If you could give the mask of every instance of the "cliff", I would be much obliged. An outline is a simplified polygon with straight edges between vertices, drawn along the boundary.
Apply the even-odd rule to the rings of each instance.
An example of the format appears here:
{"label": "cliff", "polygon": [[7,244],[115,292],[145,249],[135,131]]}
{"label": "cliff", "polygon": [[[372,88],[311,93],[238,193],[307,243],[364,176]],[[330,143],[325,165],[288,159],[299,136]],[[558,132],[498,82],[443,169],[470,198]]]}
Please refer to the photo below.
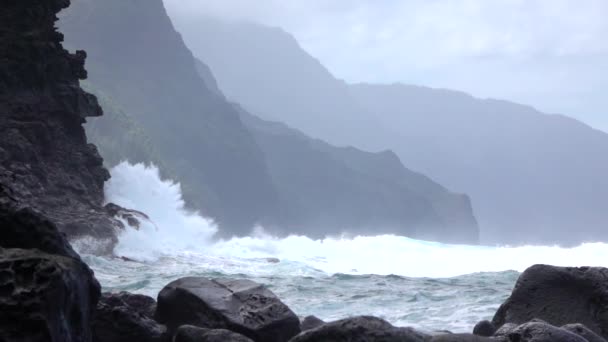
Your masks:
{"label": "cliff", "polygon": [[[238,114],[226,100],[211,91],[198,75],[195,60],[168,18],[161,0],[139,0],[126,2],[119,0],[79,0],[64,14],[60,26],[70,47],[85,47],[89,54],[90,87],[104,99],[104,104],[115,103],[109,111],[113,115],[94,121],[92,135],[110,162],[123,160],[156,162],[160,166],[164,175],[180,181],[189,206],[216,220],[226,235],[247,234],[257,222],[276,206],[276,196],[260,151],[252,137],[240,121]],[[138,130],[149,141],[136,151],[132,148],[133,139],[118,138],[133,133],[133,129]],[[112,120],[125,116],[119,113],[128,113],[129,127]]]}
{"label": "cliff", "polygon": [[265,121],[242,110],[241,116],[264,153],[269,170],[278,192],[282,208],[263,225],[268,229],[279,234],[294,233],[321,239],[328,234],[372,235],[393,234],[434,241],[474,244],[478,243],[479,231],[468,196],[452,193],[423,175],[411,171],[404,167],[398,157],[391,151],[376,153],[367,152],[351,147],[340,148],[310,137],[281,123]]}
{"label": "cliff", "polygon": [[608,232],[605,228],[608,223],[608,181],[605,175],[608,169],[608,135],[567,117],[542,113],[530,107],[504,101],[478,99],[460,92],[403,85],[348,85],[337,79],[316,60],[300,47],[295,39],[281,30],[251,23],[231,22],[210,18],[189,19],[174,17],[176,24],[197,56],[213,70],[219,86],[229,98],[265,119],[280,121],[313,137],[340,145],[351,145],[370,151],[393,150],[408,168],[424,174],[452,191],[470,195],[480,227],[482,242],[515,244],[538,243],[578,244],[587,241],[608,241]]}
{"label": "cliff", "polygon": [[103,207],[103,184],[110,177],[94,145],[88,144],[83,126],[87,118],[103,115],[95,97],[80,89],[79,80],[87,77],[84,65],[86,54],[82,50],[70,55],[62,46],[63,35],[55,30],[56,12],[69,5],[69,1],[45,1],[41,3],[32,0],[5,3],[0,14],[0,129],[0,185],[4,190],[4,201],[17,208],[28,207],[45,215],[70,237],[92,236],[111,242],[115,239],[113,222]]}

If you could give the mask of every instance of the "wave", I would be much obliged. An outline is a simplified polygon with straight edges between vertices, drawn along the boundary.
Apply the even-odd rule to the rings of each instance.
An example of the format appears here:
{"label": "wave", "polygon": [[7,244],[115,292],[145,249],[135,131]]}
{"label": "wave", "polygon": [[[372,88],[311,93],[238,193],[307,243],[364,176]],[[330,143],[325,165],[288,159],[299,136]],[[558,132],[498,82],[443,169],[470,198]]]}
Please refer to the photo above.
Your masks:
{"label": "wave", "polygon": [[146,213],[151,219],[142,224],[139,230],[127,229],[121,233],[114,254],[136,260],[148,262],[171,256],[217,258],[239,260],[276,258],[282,261],[302,264],[328,274],[371,274],[442,278],[481,272],[522,271],[531,265],[541,263],[565,266],[608,266],[608,245],[604,243],[588,243],[572,248],[563,248],[556,246],[536,246],[506,247],[451,245],[417,240],[401,236],[388,235],[329,238],[314,240],[304,236],[274,237],[265,234],[261,228],[255,229],[251,236],[224,240],[213,239],[218,230],[213,221],[185,208],[179,184],[168,180],[162,180],[156,167],[124,162],[111,169],[112,176],[105,189],[107,201]]}

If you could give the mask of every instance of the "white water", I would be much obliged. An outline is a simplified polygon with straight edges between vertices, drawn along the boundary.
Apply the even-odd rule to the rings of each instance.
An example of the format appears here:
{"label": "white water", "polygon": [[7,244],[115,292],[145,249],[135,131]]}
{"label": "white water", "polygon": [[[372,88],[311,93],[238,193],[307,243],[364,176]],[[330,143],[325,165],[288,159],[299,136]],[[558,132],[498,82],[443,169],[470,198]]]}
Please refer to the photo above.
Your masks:
{"label": "white water", "polygon": [[151,262],[164,257],[186,258],[200,262],[219,262],[230,265],[235,270],[251,270],[248,260],[272,257],[280,259],[282,265],[286,262],[300,265],[327,273],[394,275],[442,278],[479,272],[522,271],[531,265],[541,263],[565,266],[608,266],[608,245],[601,243],[588,243],[575,248],[562,248],[553,246],[495,247],[452,245],[420,241],[398,236],[383,235],[379,236],[316,240],[300,236],[292,236],[285,238],[276,238],[259,234],[249,237],[217,241],[212,238],[218,229],[213,222],[185,209],[179,185],[169,181],[161,181],[157,168],[122,163],[111,170],[112,178],[106,185],[106,200],[128,208],[139,210],[149,215],[152,222],[145,223],[139,231],[129,229],[121,234],[115,253],[135,260]]}

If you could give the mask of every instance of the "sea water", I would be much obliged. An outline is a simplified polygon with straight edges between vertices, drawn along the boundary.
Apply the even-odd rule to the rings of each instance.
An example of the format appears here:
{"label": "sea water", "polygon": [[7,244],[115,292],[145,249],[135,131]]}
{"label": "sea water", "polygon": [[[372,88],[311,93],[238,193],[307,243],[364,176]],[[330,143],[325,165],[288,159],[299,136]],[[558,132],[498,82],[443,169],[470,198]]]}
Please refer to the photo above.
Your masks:
{"label": "sea water", "polygon": [[111,169],[112,178],[106,185],[107,201],[146,213],[150,219],[143,219],[139,230],[129,228],[121,232],[115,254],[121,258],[100,257],[85,255],[85,259],[94,270],[105,291],[128,291],[155,296],[168,283],[183,276],[246,278],[265,284],[300,316],[315,315],[325,320],[333,320],[356,315],[375,315],[399,326],[410,326],[428,331],[443,330],[468,333],[478,321],[491,318],[500,304],[508,297],[520,273],[531,265],[541,263],[566,266],[608,266],[608,244],[588,243],[572,249],[549,246],[499,247],[452,245],[416,240],[400,236],[384,235],[361,237],[330,237],[317,241],[300,235],[280,238],[268,236],[261,227],[253,228],[251,236],[224,240],[215,239],[218,229],[213,222],[185,208],[179,184],[161,179],[155,166],[134,165],[124,162]]}

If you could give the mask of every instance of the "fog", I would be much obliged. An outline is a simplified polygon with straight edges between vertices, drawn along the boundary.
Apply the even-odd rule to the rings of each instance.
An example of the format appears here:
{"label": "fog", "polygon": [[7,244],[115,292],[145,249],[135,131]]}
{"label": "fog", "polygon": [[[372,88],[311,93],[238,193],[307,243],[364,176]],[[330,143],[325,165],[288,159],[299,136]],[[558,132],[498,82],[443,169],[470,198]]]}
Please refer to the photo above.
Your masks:
{"label": "fog", "polygon": [[335,1],[223,0],[164,0],[167,9],[177,25],[186,17],[209,15],[237,20],[248,20],[280,27],[293,34],[304,48],[316,57],[338,77],[351,82],[391,83],[396,82],[460,90],[477,96],[504,99],[535,106],[542,111],[569,115],[603,130],[608,130],[608,119],[605,114],[608,102],[602,91],[608,86],[608,46],[605,42],[608,26],[605,16],[608,11],[608,2],[601,0],[576,1],[570,0],[428,1],[419,0],[399,1],[339,0]]}

